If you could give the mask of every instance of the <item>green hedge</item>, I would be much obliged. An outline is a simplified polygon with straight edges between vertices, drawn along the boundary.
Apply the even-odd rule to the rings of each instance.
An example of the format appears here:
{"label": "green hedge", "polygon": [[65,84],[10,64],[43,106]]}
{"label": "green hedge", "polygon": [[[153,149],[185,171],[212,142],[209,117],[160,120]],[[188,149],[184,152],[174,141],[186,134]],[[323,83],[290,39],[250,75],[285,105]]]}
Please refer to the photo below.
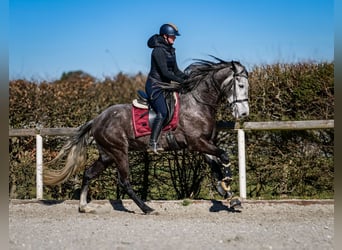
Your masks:
{"label": "green hedge", "polygon": [[[319,130],[289,131],[250,131],[246,133],[247,175],[247,194],[249,198],[265,198],[274,199],[283,197],[320,198],[333,198],[334,167],[333,160],[334,129]],[[118,103],[127,103],[136,97],[136,91],[144,88],[146,76],[140,73],[134,76],[119,73],[115,78],[108,78],[100,81],[81,71],[63,73],[60,80],[52,82],[37,82],[20,79],[11,81],[9,85],[9,128],[63,127],[77,127],[96,116],[108,106]],[[298,63],[296,64],[280,64],[256,66],[250,71],[250,115],[246,121],[273,121],[334,119],[334,63]],[[204,162],[202,155],[185,151],[164,153],[160,156],[154,156],[143,153],[131,152],[131,179],[136,192],[145,199],[219,198],[214,190],[209,168]],[[10,162],[9,185],[11,198],[29,199],[35,197],[35,137],[10,137]],[[115,168],[109,168],[91,185],[90,197],[96,199],[114,199],[123,197],[117,183],[117,176]],[[82,177],[81,172],[64,184],[54,187],[44,187],[44,198],[61,199],[77,199]],[[235,179],[232,186],[234,192],[238,195],[238,175],[236,131],[219,133],[218,143],[228,151],[232,164],[232,169]],[[44,139],[44,161],[52,160],[67,138],[47,136]],[[216,116],[218,120],[233,120],[223,104]],[[91,147],[88,152],[89,164],[97,157],[96,149]]]}

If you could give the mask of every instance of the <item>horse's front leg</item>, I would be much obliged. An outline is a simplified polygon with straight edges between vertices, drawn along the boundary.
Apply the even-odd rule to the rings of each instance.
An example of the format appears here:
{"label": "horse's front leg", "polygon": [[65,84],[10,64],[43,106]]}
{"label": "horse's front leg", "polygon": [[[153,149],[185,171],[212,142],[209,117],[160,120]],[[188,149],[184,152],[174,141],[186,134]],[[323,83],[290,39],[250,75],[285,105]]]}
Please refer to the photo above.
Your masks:
{"label": "horse's front leg", "polygon": [[230,184],[232,180],[232,176],[231,172],[230,165],[229,163],[224,165],[219,161],[217,157],[211,155],[205,154],[204,154],[206,162],[208,163],[211,169],[212,174],[217,184],[216,185],[216,189],[220,195],[226,198],[228,198],[232,196],[232,194],[230,190]]}
{"label": "horse's front leg", "polygon": [[197,151],[210,155],[217,157],[221,162],[224,166],[225,165],[229,163],[229,159],[228,155],[226,151],[222,149],[217,147],[211,140],[209,140],[202,138],[193,138],[193,140],[188,142],[189,148],[189,150],[193,151]]}
{"label": "horse's front leg", "polygon": [[[221,163],[219,161],[216,157],[211,155],[205,154],[205,158],[206,162],[210,165],[211,169],[211,170],[216,181],[216,189],[221,196],[228,200],[230,204],[230,208],[234,209],[237,208],[242,208],[240,199],[238,197],[234,197],[234,195],[232,191],[231,192],[230,184],[232,180],[232,176],[230,166],[230,164],[226,164],[224,165]],[[223,169],[223,174],[221,170],[221,169]]]}

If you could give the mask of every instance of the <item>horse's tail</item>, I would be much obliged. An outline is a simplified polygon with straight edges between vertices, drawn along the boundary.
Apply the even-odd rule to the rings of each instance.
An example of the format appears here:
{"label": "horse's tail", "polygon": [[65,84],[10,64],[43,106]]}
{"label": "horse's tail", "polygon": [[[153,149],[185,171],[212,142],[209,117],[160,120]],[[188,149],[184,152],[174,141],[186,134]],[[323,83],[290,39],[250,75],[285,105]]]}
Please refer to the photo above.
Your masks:
{"label": "horse's tail", "polygon": [[62,169],[56,170],[48,169],[44,169],[43,174],[43,180],[44,184],[49,185],[57,185],[66,181],[71,175],[75,174],[78,169],[84,166],[87,158],[86,149],[89,140],[90,134],[90,130],[94,121],[92,120],[86,123],[79,128],[77,132],[62,148],[56,157],[51,161],[46,164],[50,165],[61,159],[64,155],[68,154],[65,165]]}

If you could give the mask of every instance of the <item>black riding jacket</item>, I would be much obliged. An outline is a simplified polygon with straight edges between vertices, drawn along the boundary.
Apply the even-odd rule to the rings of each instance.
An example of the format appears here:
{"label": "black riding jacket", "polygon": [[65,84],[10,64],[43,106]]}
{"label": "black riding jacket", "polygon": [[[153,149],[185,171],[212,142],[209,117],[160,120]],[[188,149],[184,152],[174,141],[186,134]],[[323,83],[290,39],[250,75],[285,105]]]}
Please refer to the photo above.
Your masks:
{"label": "black riding jacket", "polygon": [[162,36],[156,34],[151,37],[148,41],[147,46],[153,49],[151,56],[151,68],[148,77],[147,81],[151,81],[152,83],[157,82],[165,82],[169,83],[173,80],[182,84],[187,77],[187,75],[180,71],[177,65],[176,59],[175,48],[171,45],[167,44],[167,43]]}

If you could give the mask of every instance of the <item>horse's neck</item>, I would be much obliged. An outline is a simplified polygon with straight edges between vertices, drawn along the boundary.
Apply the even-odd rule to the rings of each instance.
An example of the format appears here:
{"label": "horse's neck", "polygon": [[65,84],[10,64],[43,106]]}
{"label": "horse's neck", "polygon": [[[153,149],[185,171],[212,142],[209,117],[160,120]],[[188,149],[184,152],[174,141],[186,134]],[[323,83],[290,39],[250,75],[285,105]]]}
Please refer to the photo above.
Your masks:
{"label": "horse's neck", "polygon": [[192,97],[196,100],[198,105],[210,106],[211,107],[216,107],[219,105],[219,101],[220,95],[219,91],[212,86],[205,86],[207,87],[201,86],[201,88],[196,89],[191,92]]}
{"label": "horse's neck", "polygon": [[[182,100],[181,107],[184,106],[189,108],[187,109],[193,110],[198,113],[199,112],[210,116],[215,117],[218,105],[218,96],[215,96],[210,95],[210,99],[207,92],[207,95],[202,92],[191,91],[181,97]],[[216,100],[214,100],[214,96]]]}

